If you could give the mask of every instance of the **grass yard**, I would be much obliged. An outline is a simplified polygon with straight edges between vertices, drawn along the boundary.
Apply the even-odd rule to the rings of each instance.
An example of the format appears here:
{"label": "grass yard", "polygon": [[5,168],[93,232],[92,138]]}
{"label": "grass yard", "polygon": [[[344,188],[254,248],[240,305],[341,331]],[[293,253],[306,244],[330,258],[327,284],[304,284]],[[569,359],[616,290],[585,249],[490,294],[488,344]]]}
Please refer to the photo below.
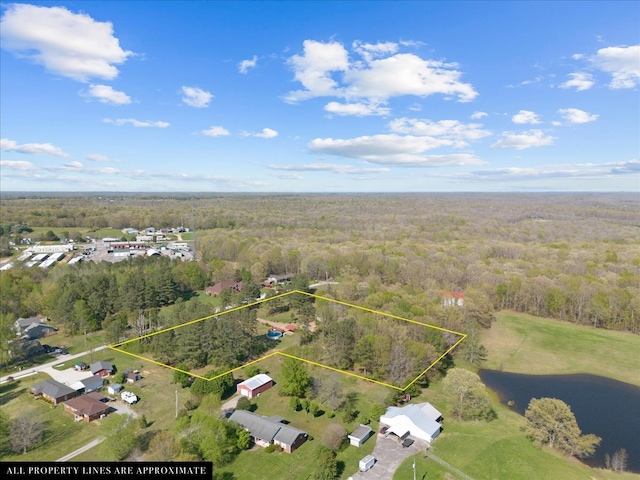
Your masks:
{"label": "grass yard", "polygon": [[[565,457],[558,453],[547,448],[539,449],[522,434],[520,427],[526,423],[524,418],[501,404],[496,395],[491,395],[491,401],[498,415],[497,419],[491,422],[459,422],[451,418],[447,399],[443,393],[441,383],[435,383],[424,394],[444,415],[445,419],[443,431],[432,446],[432,452],[440,458],[475,480],[507,479],[512,480],[610,480],[617,479],[624,480],[639,479],[640,475],[627,473],[623,475],[604,470],[591,468],[570,457]],[[393,480],[413,479],[413,459],[416,458],[416,479],[463,479],[432,459],[424,458],[424,454],[419,454],[404,461],[394,475]]]}
{"label": "grass yard", "polygon": [[535,374],[557,374],[586,373],[610,378],[640,386],[640,336],[622,332],[610,331],[512,312],[501,312],[496,315],[497,320],[488,331],[484,332],[482,342],[488,351],[488,358],[484,368],[518,373]]}

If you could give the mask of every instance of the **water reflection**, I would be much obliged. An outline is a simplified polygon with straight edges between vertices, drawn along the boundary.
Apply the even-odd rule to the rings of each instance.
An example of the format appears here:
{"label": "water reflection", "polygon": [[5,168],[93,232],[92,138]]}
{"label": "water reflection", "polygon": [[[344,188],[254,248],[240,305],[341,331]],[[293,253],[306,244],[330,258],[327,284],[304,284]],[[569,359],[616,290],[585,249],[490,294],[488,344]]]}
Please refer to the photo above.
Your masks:
{"label": "water reflection", "polygon": [[570,406],[583,433],[594,433],[603,439],[593,456],[582,461],[592,466],[605,468],[605,454],[612,455],[621,448],[625,448],[628,454],[627,471],[640,472],[640,387],[597,376],[583,374],[571,375],[527,375],[488,370],[482,370],[478,373],[486,386],[497,393],[502,403],[510,406],[523,416],[531,398],[551,397],[560,399]]}

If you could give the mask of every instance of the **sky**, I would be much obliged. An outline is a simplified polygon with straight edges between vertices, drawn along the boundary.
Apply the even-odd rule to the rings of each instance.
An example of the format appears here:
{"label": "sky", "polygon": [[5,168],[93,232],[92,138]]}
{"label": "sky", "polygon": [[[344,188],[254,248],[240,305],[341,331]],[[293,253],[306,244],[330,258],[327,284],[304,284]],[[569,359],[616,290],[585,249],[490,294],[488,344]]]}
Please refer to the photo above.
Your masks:
{"label": "sky", "polygon": [[640,2],[634,1],[276,1],[148,1],[60,1],[0,3],[0,189],[4,192],[398,192],[640,192]]}

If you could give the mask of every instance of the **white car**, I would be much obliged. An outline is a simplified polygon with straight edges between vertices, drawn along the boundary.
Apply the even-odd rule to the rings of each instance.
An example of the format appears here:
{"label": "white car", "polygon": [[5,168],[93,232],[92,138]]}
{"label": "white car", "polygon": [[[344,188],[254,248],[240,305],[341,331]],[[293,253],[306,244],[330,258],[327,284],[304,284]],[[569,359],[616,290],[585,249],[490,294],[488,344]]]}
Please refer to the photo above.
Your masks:
{"label": "white car", "polygon": [[135,404],[138,400],[137,396],[133,393],[131,392],[125,391],[121,393],[121,396],[122,400],[130,404]]}

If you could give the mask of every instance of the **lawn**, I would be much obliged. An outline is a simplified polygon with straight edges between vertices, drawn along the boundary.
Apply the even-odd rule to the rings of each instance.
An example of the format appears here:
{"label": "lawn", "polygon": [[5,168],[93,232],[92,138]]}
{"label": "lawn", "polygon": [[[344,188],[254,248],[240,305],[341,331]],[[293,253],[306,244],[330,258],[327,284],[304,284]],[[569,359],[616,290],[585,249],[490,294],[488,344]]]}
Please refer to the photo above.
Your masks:
{"label": "lawn", "polygon": [[[608,471],[590,468],[573,458],[565,457],[554,451],[535,447],[521,432],[520,427],[526,423],[524,418],[501,404],[494,394],[490,398],[499,417],[491,422],[458,422],[450,416],[447,398],[442,391],[442,386],[438,383],[431,386],[424,394],[445,414],[444,429],[432,446],[431,452],[475,480],[507,479],[512,480],[557,480],[608,480],[618,479],[622,480],[639,479],[640,475],[630,474],[623,475]],[[394,480],[411,479],[413,474],[413,460],[416,459],[416,478],[441,479],[453,478],[459,480],[463,478],[450,471],[432,459],[424,458],[424,454],[419,454],[404,461],[394,476]]]}
{"label": "lawn", "polygon": [[640,336],[629,333],[603,330],[556,320],[509,312],[500,312],[490,330],[483,333],[482,342],[488,350],[488,359],[483,368],[501,370],[515,373],[538,374],[556,374],[587,373],[606,377],[640,386]]}

